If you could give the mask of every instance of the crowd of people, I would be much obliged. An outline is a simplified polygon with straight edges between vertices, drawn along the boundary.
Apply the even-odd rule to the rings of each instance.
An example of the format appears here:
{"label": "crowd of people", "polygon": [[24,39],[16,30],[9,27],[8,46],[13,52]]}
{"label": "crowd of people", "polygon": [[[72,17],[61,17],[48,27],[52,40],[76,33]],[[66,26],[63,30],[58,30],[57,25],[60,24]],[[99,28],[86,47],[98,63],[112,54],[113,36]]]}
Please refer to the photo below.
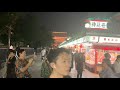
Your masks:
{"label": "crowd of people", "polygon": [[[48,65],[49,66],[50,64],[50,67],[47,68],[53,68],[49,70],[48,69],[49,73],[45,78],[61,78],[68,77],[70,78],[69,74],[72,68],[73,68],[73,64],[75,61],[75,68],[77,72],[77,78],[82,78],[83,71],[85,70],[85,57],[84,53],[78,52],[76,50],[76,52],[61,48],[56,49],[50,50],[50,51],[47,57],[46,62]],[[101,65],[102,65],[102,69],[99,73],[99,77],[102,78],[120,78],[120,55],[117,56],[115,61],[114,64],[111,64],[111,59],[110,61],[111,55],[108,53],[106,53],[105,52],[103,61]]]}
{"label": "crowd of people", "polygon": [[[45,48],[41,49],[41,58],[40,58],[42,61],[41,71],[40,74],[41,78],[72,78],[69,75],[70,72],[73,67],[73,63],[75,62],[75,68],[77,72],[77,78],[82,78],[82,74],[85,68],[85,57],[84,53],[80,52],[74,52],[74,51],[63,48],[49,49],[51,48]],[[16,49],[17,50],[9,49],[7,60],[6,63],[7,65],[6,78],[32,78],[32,77],[28,70],[31,65],[32,67],[32,64],[34,60],[34,58],[29,58],[29,60],[26,59],[26,53],[24,49],[20,49],[18,46]],[[105,53],[104,55],[105,59],[104,57],[102,64],[102,69],[99,73],[100,78],[119,78],[120,76],[120,55],[118,55],[116,60],[114,64],[111,64],[110,60],[111,56],[109,53]]]}
{"label": "crowd of people", "polygon": [[[80,78],[82,76],[83,66],[81,62],[82,60],[82,62],[86,61],[83,59],[85,59],[82,53],[74,53],[69,50],[62,48],[52,49],[48,48],[45,48],[41,49],[41,57],[42,63],[41,70],[40,74],[41,78],[70,78],[69,74],[71,70],[72,67],[73,69],[73,63],[75,59],[76,69],[78,72],[78,79],[80,74]],[[7,68],[6,75],[7,73],[6,78],[32,78],[31,73],[30,75],[28,68],[29,70],[29,68],[32,64],[34,60],[32,59],[34,58],[29,58],[29,60],[26,59],[26,53],[24,49],[20,49],[20,47],[17,47],[15,51],[13,48],[10,48],[8,54],[8,55],[6,63]]]}
{"label": "crowd of people", "polygon": [[58,48],[56,49],[51,49],[48,55],[47,56],[46,60],[44,60],[44,62],[41,71],[42,69],[41,76],[44,78],[71,78],[69,74],[70,74],[70,72],[73,67],[73,63],[75,62],[75,66],[77,71],[77,78],[82,78],[82,73],[85,67],[85,58],[84,53],[75,52],[67,49],[62,48]]}
{"label": "crowd of people", "polygon": [[31,78],[31,76],[28,71],[28,68],[32,65],[33,59],[34,58],[31,58],[28,60],[25,59],[26,55],[26,53],[24,49],[19,49],[17,53],[17,57],[18,55],[17,59],[16,56],[15,58],[16,54],[15,50],[10,49],[9,52],[8,57],[6,62],[7,64],[7,72],[6,70],[7,75],[6,78]]}
{"label": "crowd of people", "polygon": [[120,55],[118,55],[114,63],[115,64],[111,64],[110,57],[111,59],[111,55],[108,53],[106,53],[104,54],[105,58],[102,63],[102,69],[99,73],[100,78],[120,78]]}

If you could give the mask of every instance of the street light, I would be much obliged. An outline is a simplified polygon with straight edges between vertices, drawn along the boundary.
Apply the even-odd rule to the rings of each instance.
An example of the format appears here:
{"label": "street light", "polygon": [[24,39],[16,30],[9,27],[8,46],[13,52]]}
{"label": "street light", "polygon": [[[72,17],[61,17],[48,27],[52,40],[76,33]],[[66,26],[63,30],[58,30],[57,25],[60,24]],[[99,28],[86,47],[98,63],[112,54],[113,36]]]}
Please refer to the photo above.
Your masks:
{"label": "street light", "polygon": [[12,29],[13,29],[12,26],[16,24],[16,22],[17,16],[16,16],[12,13],[8,12],[8,15],[10,15],[10,17],[12,20],[10,24],[12,25],[7,26],[8,28],[8,47],[10,47],[11,41],[11,34],[13,34]]}
{"label": "street light", "polygon": [[8,28],[8,49],[10,47],[11,41],[11,31],[12,29],[11,24]]}

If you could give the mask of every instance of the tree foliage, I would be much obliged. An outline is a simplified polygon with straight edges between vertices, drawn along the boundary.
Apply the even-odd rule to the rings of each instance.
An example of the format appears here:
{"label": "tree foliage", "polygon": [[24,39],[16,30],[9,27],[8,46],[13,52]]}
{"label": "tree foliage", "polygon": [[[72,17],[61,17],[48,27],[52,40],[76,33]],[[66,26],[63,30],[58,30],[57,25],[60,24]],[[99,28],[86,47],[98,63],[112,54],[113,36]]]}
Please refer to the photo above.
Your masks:
{"label": "tree foliage", "polygon": [[45,26],[40,25],[36,23],[36,19],[33,15],[29,14],[25,14],[27,15],[17,23],[16,30],[17,31],[20,33],[21,33],[21,35],[22,39],[20,40],[22,40],[27,44],[29,44],[33,47],[48,46],[50,46],[53,41],[52,38],[52,33],[50,32],[49,31]]}
{"label": "tree foliage", "polygon": [[11,27],[14,23],[13,21],[14,19],[13,18],[15,14],[16,13],[5,12],[1,12],[0,15],[0,41],[6,45],[8,41],[8,33],[9,27],[11,24]]}
{"label": "tree foliage", "polygon": [[50,32],[49,31],[45,26],[37,24],[36,21],[36,17],[30,13],[20,12],[2,12],[4,13],[0,13],[0,36],[1,42],[7,45],[8,39],[8,34],[9,26],[13,27],[12,28],[11,39],[11,43],[15,43],[24,42],[26,44],[30,44],[35,47],[35,46],[39,47],[37,46],[50,46],[53,41],[52,38],[52,33]]}

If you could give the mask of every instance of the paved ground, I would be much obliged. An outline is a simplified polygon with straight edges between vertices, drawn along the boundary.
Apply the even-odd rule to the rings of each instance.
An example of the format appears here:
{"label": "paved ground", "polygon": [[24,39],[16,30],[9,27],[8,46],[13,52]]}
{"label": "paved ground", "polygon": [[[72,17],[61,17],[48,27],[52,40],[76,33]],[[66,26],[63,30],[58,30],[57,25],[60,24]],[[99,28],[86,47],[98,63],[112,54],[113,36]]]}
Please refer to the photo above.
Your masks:
{"label": "paved ground", "polygon": [[[82,79],[83,78],[99,78],[99,75],[94,73],[92,73],[86,69],[83,71]],[[77,78],[77,72],[75,68],[75,63],[74,61],[74,66],[71,71],[70,74],[71,77],[73,78]]]}
{"label": "paved ground", "polygon": [[[41,57],[40,54],[36,56],[36,58],[32,66],[29,69],[30,74],[32,75],[32,78],[42,78],[40,77],[41,65],[42,65]],[[83,75],[82,78],[99,78],[99,75],[98,74],[92,73],[89,71],[85,69],[85,71],[83,72]],[[75,65],[74,66],[71,71],[71,70],[70,75],[72,78],[77,78],[77,71],[75,70]],[[5,70],[2,70],[2,73],[4,73]],[[75,63],[74,63],[75,64]]]}

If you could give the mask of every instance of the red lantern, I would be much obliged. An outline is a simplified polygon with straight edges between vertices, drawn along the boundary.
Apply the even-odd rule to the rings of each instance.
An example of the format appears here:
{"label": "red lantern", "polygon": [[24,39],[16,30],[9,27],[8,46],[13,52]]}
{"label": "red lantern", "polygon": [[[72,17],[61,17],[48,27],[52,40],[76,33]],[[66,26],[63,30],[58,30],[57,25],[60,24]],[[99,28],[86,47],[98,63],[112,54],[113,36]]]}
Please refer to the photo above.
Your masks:
{"label": "red lantern", "polygon": [[80,48],[83,48],[83,46],[84,45],[80,44]]}

